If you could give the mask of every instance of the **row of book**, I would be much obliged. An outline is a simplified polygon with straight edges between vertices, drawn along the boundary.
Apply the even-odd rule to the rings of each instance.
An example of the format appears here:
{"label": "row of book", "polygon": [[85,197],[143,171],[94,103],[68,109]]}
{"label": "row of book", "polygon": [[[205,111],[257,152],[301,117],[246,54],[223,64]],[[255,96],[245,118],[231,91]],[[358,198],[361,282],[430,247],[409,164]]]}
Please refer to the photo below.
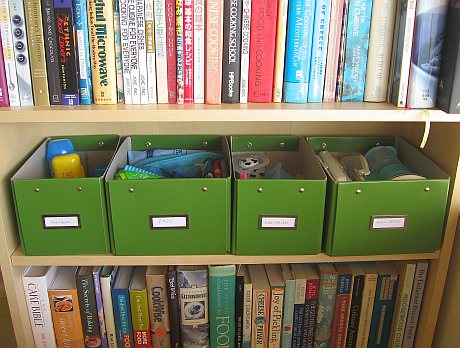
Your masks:
{"label": "row of book", "polygon": [[202,347],[285,347],[289,348],[330,347],[413,347],[429,262],[422,260],[416,261],[339,264],[290,264],[199,266],[97,267],[28,267],[23,276],[23,283],[36,347]]}
{"label": "row of book", "polygon": [[3,59],[0,65],[0,105],[60,105],[95,104],[204,103],[289,102],[298,103],[330,101],[364,101],[381,102],[389,100],[399,107],[431,108],[435,105],[448,0],[206,0],[0,0],[1,13],[0,24]]}

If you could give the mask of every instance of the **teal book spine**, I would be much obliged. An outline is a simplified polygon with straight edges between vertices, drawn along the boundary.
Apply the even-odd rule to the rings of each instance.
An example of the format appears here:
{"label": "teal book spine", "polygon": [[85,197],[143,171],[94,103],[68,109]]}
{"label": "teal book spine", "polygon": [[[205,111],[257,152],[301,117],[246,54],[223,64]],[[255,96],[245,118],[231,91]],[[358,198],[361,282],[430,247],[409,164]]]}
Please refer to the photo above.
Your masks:
{"label": "teal book spine", "polygon": [[283,310],[282,332],[281,341],[281,347],[291,347],[292,343],[292,336],[294,307],[295,293],[295,280],[286,280],[285,285],[284,301]]}
{"label": "teal book spine", "polygon": [[345,58],[345,63],[342,92],[342,102],[364,102],[364,97],[365,84],[367,61],[367,56],[369,45],[370,23],[372,11],[372,0],[350,0],[349,6]]}
{"label": "teal book spine", "polygon": [[314,339],[314,347],[325,347],[330,346],[331,340],[332,323],[334,312],[337,287],[337,280],[338,276],[337,273],[325,273],[320,275],[320,283],[318,299],[318,307],[316,319]]}
{"label": "teal book spine", "polygon": [[210,348],[225,347],[235,347],[235,307],[236,273],[236,265],[226,265],[224,266],[209,266],[208,270],[209,274],[209,300],[210,322]]}

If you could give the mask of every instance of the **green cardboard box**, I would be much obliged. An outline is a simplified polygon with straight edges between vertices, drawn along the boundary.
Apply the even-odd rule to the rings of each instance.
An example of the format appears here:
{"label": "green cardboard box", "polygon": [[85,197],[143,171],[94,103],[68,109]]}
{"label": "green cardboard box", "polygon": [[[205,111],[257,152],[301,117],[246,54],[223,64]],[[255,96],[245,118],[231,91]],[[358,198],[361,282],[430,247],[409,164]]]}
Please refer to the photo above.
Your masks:
{"label": "green cardboard box", "polygon": [[[11,179],[18,224],[22,246],[26,255],[98,254],[110,252],[110,246],[108,230],[108,217],[106,207],[106,196],[102,171],[106,170],[114,154],[119,142],[119,135],[90,135],[88,136],[73,136],[55,137],[46,139],[16,173]],[[48,142],[54,138],[63,138],[70,139],[76,151],[79,155],[87,177],[83,178],[65,179],[50,178],[49,164],[46,160],[46,151]],[[95,170],[99,170],[95,177],[88,176]]]}
{"label": "green cardboard box", "polygon": [[394,145],[398,151],[398,157],[411,171],[427,178],[415,180],[397,180],[355,181],[336,182],[329,175],[328,183],[324,241],[326,253],[333,256],[354,255],[368,255],[433,252],[440,248],[442,237],[449,184],[449,176],[421,152],[406,141],[397,137],[308,137],[307,141],[315,152],[326,150],[332,153],[337,152],[360,153],[364,154],[370,149],[378,145]]}
{"label": "green cardboard box", "polygon": [[246,157],[267,155],[270,161],[266,170],[265,174],[280,162],[282,169],[297,178],[293,179],[269,179],[259,178],[239,179],[235,174],[235,179],[233,203],[233,247],[236,254],[241,255],[275,255],[316,254],[321,251],[321,244],[326,187],[326,176],[305,139],[295,136],[232,136],[231,140],[232,160],[234,171],[238,165],[237,160]]}
{"label": "green cardboard box", "polygon": [[[225,137],[212,135],[196,135],[190,136],[176,135],[174,136],[135,136],[127,137],[118,150],[107,175],[113,239],[113,249],[117,255],[161,255],[200,254],[224,254],[230,250],[230,231],[231,179],[228,166],[230,155],[228,143]],[[114,180],[118,168],[123,168],[127,163],[127,150],[172,149],[177,148],[205,150],[222,153],[226,159],[227,167],[222,167],[223,178],[167,178],[143,180]]]}

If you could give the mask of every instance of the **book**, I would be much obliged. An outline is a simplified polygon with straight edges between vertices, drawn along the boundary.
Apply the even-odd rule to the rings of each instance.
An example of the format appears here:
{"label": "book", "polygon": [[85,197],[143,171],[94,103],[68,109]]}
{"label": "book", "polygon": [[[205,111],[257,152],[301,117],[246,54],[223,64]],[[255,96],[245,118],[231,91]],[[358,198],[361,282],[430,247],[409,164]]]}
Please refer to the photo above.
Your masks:
{"label": "book", "polygon": [[405,348],[410,348],[414,346],[415,337],[420,311],[425,285],[429,264],[428,260],[419,260],[417,262],[412,289],[411,297],[410,302],[408,308],[408,313],[404,335],[402,347]]}
{"label": "book", "polygon": [[460,8],[450,1],[447,13],[446,28],[445,32],[442,56],[443,58],[440,72],[436,107],[448,113],[460,113],[460,33],[457,26],[460,21]]}
{"label": "book", "polygon": [[368,341],[372,316],[375,297],[378,274],[376,269],[373,264],[364,264],[361,266],[364,272],[364,285],[362,298],[360,320],[357,335],[356,347],[364,348],[368,346]]}
{"label": "book", "polygon": [[416,0],[402,0],[401,3],[400,8],[397,8],[396,27],[394,37],[392,60],[392,66],[390,71],[391,87],[389,99],[392,103],[398,107],[406,107],[411,55],[416,11]]}
{"label": "book", "polygon": [[305,308],[306,288],[306,277],[305,272],[301,264],[292,264],[291,266],[293,274],[295,281],[295,289],[294,308],[293,317],[292,338],[292,342],[291,344],[292,348],[301,347],[302,343],[302,335],[304,324],[304,312]]}
{"label": "book", "polygon": [[243,343],[243,329],[244,307],[244,275],[242,272],[242,265],[237,266],[236,276],[235,299],[235,348],[241,348]]}
{"label": "book", "polygon": [[252,5],[252,0],[243,0],[242,20],[241,39],[241,57],[240,88],[240,103],[247,103],[248,99],[249,58],[250,48],[251,17]]}
{"label": "book", "polygon": [[137,39],[137,55],[138,59],[139,79],[140,104],[148,104],[149,102],[148,88],[147,75],[147,51],[146,47],[145,16],[145,0],[136,0],[136,7],[135,11],[136,15]]}
{"label": "book", "polygon": [[387,347],[391,325],[398,284],[398,271],[391,262],[386,262],[384,263],[377,263],[376,267],[379,275],[378,275],[374,305],[368,343],[368,347]]}
{"label": "book", "polygon": [[133,331],[134,347],[145,348],[151,348],[150,320],[149,315],[149,308],[147,296],[146,281],[146,266],[138,266],[134,268],[129,285],[129,294],[131,310],[131,316]]}
{"label": "book", "polygon": [[270,286],[270,319],[269,324],[268,347],[273,348],[279,348],[281,344],[282,326],[283,310],[284,298],[285,284],[281,268],[281,266],[277,264],[267,264],[265,267]]}
{"label": "book", "polygon": [[337,286],[336,299],[332,326],[331,345],[332,346],[339,348],[345,347],[345,339],[351,300],[351,296],[353,280],[352,271],[349,265],[343,264],[337,264],[336,269],[338,274],[337,279]]}
{"label": "book", "polygon": [[194,0],[184,0],[183,5],[183,45],[184,53],[183,51],[184,69],[184,103],[190,104],[194,102],[194,98],[193,94],[194,92],[193,79],[194,79],[193,75],[194,69],[193,70],[194,60],[194,23],[193,25],[194,17]]}
{"label": "book", "polygon": [[194,0],[194,13],[193,24],[194,28],[193,39],[193,55],[194,59],[193,64],[193,70],[194,104],[200,104],[204,103],[205,97],[205,25],[205,0]]}
{"label": "book", "polygon": [[210,332],[210,347],[235,347],[235,303],[236,269],[236,265],[227,265],[223,266],[217,265],[208,265],[209,279],[209,310]]}
{"label": "book", "polygon": [[283,93],[283,101],[291,103],[306,103],[308,100],[308,91],[309,71],[310,67],[314,17],[316,1],[306,0],[295,0],[289,2],[287,30],[286,43],[286,51]]}
{"label": "book", "polygon": [[146,273],[146,282],[148,298],[151,336],[152,346],[160,348],[171,348],[169,313],[168,301],[167,266],[148,266]]}
{"label": "book", "polygon": [[317,267],[319,275],[318,309],[315,326],[314,343],[315,346],[319,346],[330,345],[332,324],[337,288],[337,272],[335,268],[332,264],[318,264]]}
{"label": "book", "polygon": [[207,267],[201,266],[180,266],[176,268],[177,278],[177,287],[179,291],[179,300],[181,320],[180,322],[181,338],[181,345],[193,347],[196,346],[206,346],[210,344],[209,335],[209,315],[208,292],[208,272]]}
{"label": "book", "polygon": [[116,79],[117,81],[117,102],[120,104],[125,103],[124,93],[125,94],[124,88],[123,73],[122,51],[121,42],[120,16],[119,0],[114,0],[113,4],[114,32],[115,56]]}
{"label": "book", "polygon": [[407,100],[407,106],[411,108],[433,108],[436,103],[436,96],[438,85],[439,72],[442,59],[442,48],[447,12],[448,0],[418,0],[417,3],[415,25],[412,50],[408,89]]}
{"label": "book", "polygon": [[340,51],[341,37],[345,6],[346,0],[339,0],[337,1],[332,1],[331,6],[331,18],[329,28],[329,36],[327,48],[326,62],[324,84],[324,89],[323,102],[335,102],[336,91],[337,73],[339,61]]}
{"label": "book", "polygon": [[273,102],[281,102],[282,100],[283,83],[286,42],[287,23],[288,9],[288,0],[281,0],[278,5],[277,24],[276,40],[275,55],[275,62],[274,73]]}
{"label": "book", "polygon": [[356,346],[357,336],[359,326],[363,293],[364,285],[364,272],[359,264],[350,264],[351,270],[352,268],[353,282],[349,316],[345,345],[346,348],[351,348]]}
{"label": "book", "polygon": [[93,278],[93,266],[83,266],[78,268],[76,276],[76,280],[81,319],[81,323],[82,323],[85,347],[102,347],[102,338],[98,318],[98,310],[96,302],[95,288]]}
{"label": "book", "polygon": [[93,90],[93,99],[95,104],[116,104],[118,100],[117,96],[116,73],[115,58],[116,60],[115,49],[114,29],[113,18],[113,0],[88,0],[88,15],[91,59]]}
{"label": "book", "polygon": [[320,279],[318,274],[315,268],[312,264],[304,264],[303,267],[305,273],[306,279],[305,304],[304,309],[303,325],[302,329],[301,338],[301,346],[309,348],[314,346],[314,340],[315,330],[317,315],[319,308],[319,297]]}
{"label": "book", "polygon": [[118,271],[118,267],[110,266],[103,266],[100,272],[100,282],[103,306],[104,310],[104,323],[105,321],[107,339],[109,348],[117,348],[117,335],[116,331],[115,324],[112,295],[112,289],[115,278]]}
{"label": "book", "polygon": [[389,339],[389,346],[397,348],[402,346],[408,313],[408,309],[410,302],[412,288],[414,281],[414,277],[416,269],[416,261],[405,261],[399,263],[400,274],[397,293]]}
{"label": "book", "polygon": [[93,280],[96,303],[98,323],[100,331],[102,348],[108,348],[108,343],[104,311],[102,296],[102,292],[100,278],[100,273],[103,267],[98,266],[94,266],[92,270],[92,274]]}
{"label": "book", "polygon": [[77,267],[70,266],[59,267],[57,273],[48,290],[49,301],[57,347],[75,347],[82,348],[86,347],[83,335],[82,322],[80,316],[79,296],[77,292],[76,275]]}
{"label": "book", "polygon": [[209,0],[205,2],[206,10],[206,24],[205,28],[206,32],[205,77],[205,104],[221,104],[222,70],[222,61],[223,39],[223,5],[224,1],[218,0]]}
{"label": "book", "polygon": [[183,18],[184,20],[183,11],[183,6],[184,0],[176,0],[176,12],[175,10],[176,18],[176,81],[176,96],[178,104],[184,104],[184,27]]}
{"label": "book", "polygon": [[343,83],[342,87],[341,100],[345,102],[362,102],[364,99],[365,79],[366,75],[368,49],[369,45],[370,23],[373,1],[371,0],[350,0],[349,4],[346,40],[345,49],[345,59],[343,77]]}
{"label": "book", "polygon": [[239,273],[243,275],[244,279],[244,291],[243,314],[243,333],[242,348],[250,348],[251,341],[252,327],[252,317],[253,289],[252,282],[250,278],[248,269],[247,265],[241,265],[240,271]]}
{"label": "book", "polygon": [[128,8],[128,0],[118,0],[119,16],[120,38],[122,69],[123,80],[124,102],[126,104],[133,104],[132,91],[131,66],[130,59],[130,39],[129,24],[128,15],[129,17]]}
{"label": "book", "polygon": [[133,269],[133,266],[123,266],[118,269],[112,288],[112,299],[115,322],[115,326],[117,335],[117,346],[121,348],[129,348],[134,346],[133,333],[133,328],[131,320],[131,309],[129,291],[129,284]]}
{"label": "book", "polygon": [[137,0],[128,0],[127,5],[127,20],[129,39],[129,65],[131,80],[131,88],[132,104],[141,104],[140,79],[139,54],[137,47],[138,36],[136,8]]}
{"label": "book", "polygon": [[166,29],[167,51],[167,72],[168,94],[168,103],[175,104],[177,100],[176,95],[176,84],[177,80],[176,75],[176,27],[175,4],[175,0],[166,0]]}
{"label": "book", "polygon": [[33,335],[35,347],[48,348],[52,348],[56,347],[55,337],[50,307],[50,303],[48,299],[48,289],[50,285],[57,273],[58,267],[54,266],[28,266],[25,270],[22,276],[22,281]]}
{"label": "book", "polygon": [[263,265],[257,264],[259,265],[248,265],[249,275],[251,279],[253,287],[252,323],[251,342],[251,347],[256,348],[264,348],[268,347],[269,320],[270,310],[270,285]]}
{"label": "book", "polygon": [[5,107],[9,106],[8,88],[7,85],[6,74],[4,62],[3,57],[3,51],[1,41],[1,32],[0,34],[0,107]]}
{"label": "book", "polygon": [[349,0],[345,0],[342,18],[342,26],[341,31],[340,44],[338,53],[339,55],[338,62],[336,86],[335,97],[336,102],[342,102],[342,97],[343,81],[345,64],[346,46],[346,40],[348,24],[349,4]]}
{"label": "book", "polygon": [[326,66],[326,56],[328,44],[330,16],[331,12],[331,0],[318,0],[315,9],[315,17],[313,31],[311,58],[311,63],[309,69],[309,77],[308,102],[322,102],[323,98],[325,72]]}
{"label": "book", "polygon": [[180,321],[179,298],[179,294],[177,284],[177,276],[175,266],[169,266],[167,275],[168,283],[168,292],[167,290],[168,298],[168,303],[170,318],[171,340],[171,348],[179,348],[181,343],[180,330]]}
{"label": "book", "polygon": [[371,102],[385,102],[387,98],[392,49],[397,6],[398,2],[391,0],[373,0],[372,14],[370,32],[368,58],[368,63],[366,73],[366,81],[364,97],[364,101]]}
{"label": "book", "polygon": [[278,0],[252,0],[251,18],[252,26],[251,25],[250,42],[249,80],[248,91],[248,102],[271,102],[273,91],[273,78],[275,54],[276,33],[277,11]]}
{"label": "book", "polygon": [[285,284],[285,288],[283,308],[282,330],[281,345],[283,347],[291,347],[292,343],[293,319],[294,311],[295,289],[295,279],[291,269],[288,264],[281,264],[281,268],[283,277]]}
{"label": "book", "polygon": [[[149,101],[151,104],[155,100],[159,103],[168,103],[168,73],[167,50],[166,10],[166,0],[149,0],[146,4],[147,48],[148,69]],[[153,4],[153,10],[150,9],[149,3]]]}
{"label": "book", "polygon": [[224,2],[223,35],[222,73],[222,86],[221,99],[222,103],[239,103],[240,97],[240,81],[241,59],[241,27],[243,0],[229,0]]}

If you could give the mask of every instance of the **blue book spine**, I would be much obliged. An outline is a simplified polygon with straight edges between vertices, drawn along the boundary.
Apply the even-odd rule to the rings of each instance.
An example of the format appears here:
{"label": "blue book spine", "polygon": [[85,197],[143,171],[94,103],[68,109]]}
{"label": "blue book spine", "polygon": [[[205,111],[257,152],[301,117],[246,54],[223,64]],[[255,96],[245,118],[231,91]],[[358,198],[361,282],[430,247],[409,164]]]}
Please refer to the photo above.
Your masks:
{"label": "blue book spine", "polygon": [[131,315],[129,295],[129,289],[112,289],[112,299],[114,311],[115,324],[117,335],[117,345],[120,347],[134,347],[133,334],[133,330],[131,320]]}
{"label": "blue book spine", "polygon": [[283,87],[283,101],[293,103],[306,103],[308,99],[309,68],[310,68],[314,15],[316,1],[312,0],[290,0],[288,7],[288,17],[286,43],[284,84]]}
{"label": "blue book spine", "polygon": [[316,5],[314,27],[313,32],[312,55],[310,67],[310,73],[308,95],[308,102],[322,102],[323,98],[324,82],[328,41],[331,6],[332,0],[318,0]]}
{"label": "blue book spine", "polygon": [[372,9],[372,0],[350,0],[349,6],[346,42],[345,63],[343,82],[342,101],[353,102],[360,102],[364,101],[364,94],[366,73],[367,61],[367,56],[369,44],[370,24]]}
{"label": "blue book spine", "polygon": [[89,37],[88,26],[87,7],[86,0],[75,0],[73,4],[74,5],[77,48],[78,55],[79,75],[80,97],[80,103],[83,105],[90,105],[92,102],[92,82],[91,77],[90,54]]}

